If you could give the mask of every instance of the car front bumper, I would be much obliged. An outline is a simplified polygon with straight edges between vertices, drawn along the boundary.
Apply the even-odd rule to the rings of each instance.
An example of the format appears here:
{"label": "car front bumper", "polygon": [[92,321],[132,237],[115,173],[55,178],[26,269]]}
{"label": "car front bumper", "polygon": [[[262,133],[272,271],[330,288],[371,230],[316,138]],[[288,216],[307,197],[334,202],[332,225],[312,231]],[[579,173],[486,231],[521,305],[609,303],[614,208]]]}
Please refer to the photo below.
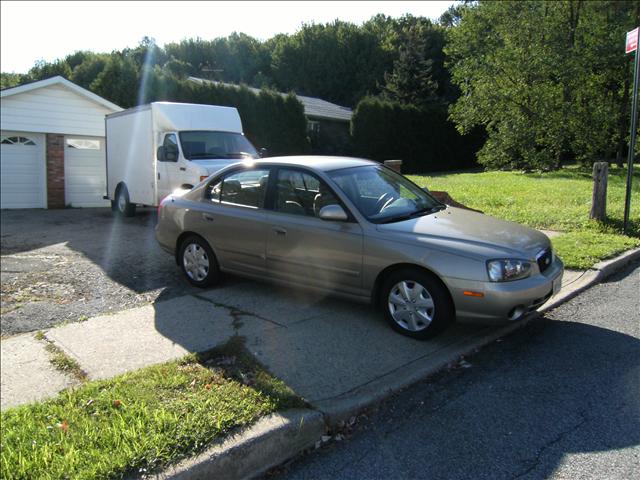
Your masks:
{"label": "car front bumper", "polygon": [[[457,320],[464,323],[500,324],[519,320],[545,303],[560,290],[564,268],[562,261],[556,257],[552,265],[544,272],[525,279],[509,282],[477,282],[451,278],[445,279],[451,293],[455,305]],[[473,297],[470,293],[482,294]]]}

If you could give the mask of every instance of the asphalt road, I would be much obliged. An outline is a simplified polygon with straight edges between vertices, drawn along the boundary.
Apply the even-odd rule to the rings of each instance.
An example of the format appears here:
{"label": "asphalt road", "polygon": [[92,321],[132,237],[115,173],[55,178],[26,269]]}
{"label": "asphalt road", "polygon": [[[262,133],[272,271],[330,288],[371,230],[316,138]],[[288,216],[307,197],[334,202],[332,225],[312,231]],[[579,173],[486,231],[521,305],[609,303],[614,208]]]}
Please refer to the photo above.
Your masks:
{"label": "asphalt road", "polygon": [[49,328],[62,323],[76,322],[101,314],[123,310],[153,302],[161,295],[165,299],[197,291],[184,280],[173,258],[158,246],[154,234],[156,219],[155,209],[147,208],[139,209],[134,218],[117,219],[110,209],[90,208],[86,209],[34,210],[1,210],[0,215],[0,307],[1,313],[0,332],[3,336]]}
{"label": "asphalt road", "polygon": [[332,479],[613,479],[640,478],[640,264],[636,263],[607,281],[594,287],[517,332],[486,347],[457,367],[437,375],[392,398],[375,411],[360,417],[354,429],[341,441],[331,440],[324,446],[267,475],[271,480]]}

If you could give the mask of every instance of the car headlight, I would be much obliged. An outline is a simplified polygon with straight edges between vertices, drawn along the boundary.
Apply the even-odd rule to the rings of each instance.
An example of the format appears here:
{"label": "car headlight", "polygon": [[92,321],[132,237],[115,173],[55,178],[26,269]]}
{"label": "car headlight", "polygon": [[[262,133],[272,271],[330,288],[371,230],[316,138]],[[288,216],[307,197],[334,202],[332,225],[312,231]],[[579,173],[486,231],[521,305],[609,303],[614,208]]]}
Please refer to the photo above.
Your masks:
{"label": "car headlight", "polygon": [[531,272],[531,263],[527,261],[514,259],[499,259],[495,260],[487,261],[487,269],[490,280],[494,282],[500,282],[511,281],[525,278],[529,276]]}

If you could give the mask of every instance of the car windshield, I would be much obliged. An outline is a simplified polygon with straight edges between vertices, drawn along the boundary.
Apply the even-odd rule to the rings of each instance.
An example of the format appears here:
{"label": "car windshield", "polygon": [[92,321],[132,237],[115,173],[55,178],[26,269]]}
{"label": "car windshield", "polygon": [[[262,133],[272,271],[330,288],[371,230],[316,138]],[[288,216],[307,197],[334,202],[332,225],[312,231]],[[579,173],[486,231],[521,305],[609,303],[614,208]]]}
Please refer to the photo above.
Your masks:
{"label": "car windshield", "polygon": [[182,151],[185,158],[189,160],[206,159],[216,159],[220,158],[229,159],[254,158],[259,158],[259,155],[254,147],[244,135],[240,133],[217,131],[182,131],[179,134]]}
{"label": "car windshield", "polygon": [[425,191],[401,175],[381,166],[372,165],[329,171],[329,175],[364,216],[373,223],[391,223],[433,213],[446,207]]}

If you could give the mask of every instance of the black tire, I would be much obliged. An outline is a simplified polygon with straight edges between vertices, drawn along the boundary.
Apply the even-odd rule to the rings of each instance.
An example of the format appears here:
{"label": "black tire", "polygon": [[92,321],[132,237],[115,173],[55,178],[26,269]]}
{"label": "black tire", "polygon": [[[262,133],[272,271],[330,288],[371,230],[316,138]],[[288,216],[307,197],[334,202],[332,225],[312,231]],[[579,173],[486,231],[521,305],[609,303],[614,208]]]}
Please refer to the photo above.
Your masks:
{"label": "black tire", "polygon": [[[196,235],[190,235],[181,242],[179,253],[179,264],[186,278],[192,285],[202,288],[212,286],[220,280],[220,273],[218,263],[214,253],[209,245],[203,238]],[[203,255],[200,258],[206,259],[208,266],[204,268],[205,272],[196,272],[188,270],[188,266],[194,259],[190,261],[188,257],[185,261],[185,253],[189,248],[193,248],[192,252],[196,255]],[[204,273],[202,277],[197,275]]]}
{"label": "black tire", "polygon": [[131,203],[130,204],[128,190],[124,184],[118,187],[116,191],[115,199],[111,203],[112,210],[121,216],[126,217],[134,217],[136,210],[136,205]]}
{"label": "black tire", "polygon": [[[455,310],[448,291],[444,285],[433,275],[417,268],[404,268],[392,272],[382,283],[379,299],[379,305],[387,322],[395,331],[412,338],[423,340],[431,338],[446,329],[454,321]],[[403,281],[408,288],[410,293],[417,292],[414,300],[405,301],[405,296],[399,287]],[[392,290],[395,298],[399,295],[407,305],[403,306],[390,305]],[[409,316],[404,326],[393,317],[392,308],[397,316]],[[434,308],[426,307],[430,302]],[[429,323],[428,319],[429,315],[431,319]],[[421,285],[424,290],[420,289]],[[412,330],[412,326],[416,328]]]}

